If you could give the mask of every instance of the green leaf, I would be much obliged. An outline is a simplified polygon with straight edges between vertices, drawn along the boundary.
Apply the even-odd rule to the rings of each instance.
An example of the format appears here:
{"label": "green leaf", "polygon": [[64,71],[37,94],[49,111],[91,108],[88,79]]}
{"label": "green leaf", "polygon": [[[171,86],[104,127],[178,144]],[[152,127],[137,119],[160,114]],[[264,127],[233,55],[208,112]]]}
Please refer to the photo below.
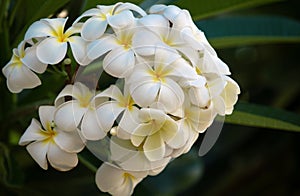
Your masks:
{"label": "green leaf", "polygon": [[276,16],[266,16],[260,15],[258,16],[236,16],[219,18],[201,21],[196,22],[197,26],[204,31],[212,45],[215,47],[220,48],[236,46],[248,44],[262,44],[278,42],[293,42],[300,43],[300,22],[286,17]]}
{"label": "green leaf", "polygon": [[227,11],[230,11],[242,9],[255,7],[266,4],[280,1],[282,0],[208,0],[181,0],[176,3],[179,7],[189,10],[194,20],[202,19],[203,18],[216,15]]}
{"label": "green leaf", "polygon": [[[31,4],[33,6],[37,6],[38,4],[38,9],[32,10],[34,14],[30,17],[30,19],[25,22],[27,22],[22,29],[18,35],[18,36],[13,45],[16,46],[19,41],[22,40],[22,39],[27,29],[34,21],[47,17],[56,12],[70,1],[71,0],[61,0],[57,1],[55,0],[35,1],[29,0],[31,1],[25,2],[29,5],[25,4],[25,8],[23,7],[22,9],[26,9],[26,7],[30,8]],[[25,11],[29,12],[28,11],[28,10]]]}
{"label": "green leaf", "polygon": [[4,143],[0,142],[0,182],[4,183],[7,186],[13,187],[17,187],[23,184],[24,179],[24,175],[16,161],[12,155],[11,151],[10,150]]}
{"label": "green leaf", "polygon": [[229,123],[234,124],[249,126],[267,128],[276,129],[290,131],[295,131],[300,132],[300,115],[290,112],[278,109],[260,105],[244,103],[237,104],[233,113],[225,118],[225,122]]}

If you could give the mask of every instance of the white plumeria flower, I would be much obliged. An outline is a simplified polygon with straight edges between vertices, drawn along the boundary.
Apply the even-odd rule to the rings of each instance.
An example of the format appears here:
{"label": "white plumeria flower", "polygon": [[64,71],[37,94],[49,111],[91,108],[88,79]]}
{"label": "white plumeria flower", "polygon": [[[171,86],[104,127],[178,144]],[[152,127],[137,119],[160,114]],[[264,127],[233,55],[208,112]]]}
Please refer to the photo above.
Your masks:
{"label": "white plumeria flower", "polygon": [[[82,134],[85,139],[96,139],[94,140],[100,139],[106,136],[106,133],[99,129],[98,120],[95,109],[97,105],[101,103],[104,99],[99,99],[95,96],[95,92],[91,90],[86,86],[79,82],[77,82],[73,85],[67,85],[60,93],[55,100],[55,104],[57,108],[56,113],[55,111],[54,118],[56,123],[58,127],[66,131],[72,131],[76,129],[81,123],[81,128]],[[64,102],[65,97],[69,97],[73,98],[71,100]]]}
{"label": "white plumeria flower", "polygon": [[32,119],[30,126],[27,129],[20,139],[19,145],[27,145],[27,149],[29,153],[33,158],[42,168],[46,170],[48,168],[47,159],[51,166],[58,170],[62,171],[66,171],[71,169],[75,167],[78,162],[77,153],[81,151],[84,147],[84,143],[80,136],[78,131],[69,132],[65,132],[57,128],[53,119],[55,108],[54,106],[39,106],[39,115],[42,126],[36,119]]}
{"label": "white plumeria flower", "polygon": [[141,8],[131,3],[117,3],[117,4],[109,6],[98,5],[97,8],[90,9],[83,13],[74,23],[76,23],[84,17],[91,17],[84,23],[81,34],[85,40],[92,41],[100,38],[104,33],[108,25],[112,27],[117,29],[119,28],[123,28],[129,25],[135,21],[133,14],[130,10],[132,10],[138,13],[142,16],[145,16],[146,14]]}
{"label": "white plumeria flower", "polygon": [[80,34],[82,24],[80,23],[76,24],[65,30],[65,26],[68,18],[54,18],[52,19],[42,19],[33,23],[26,32],[25,36],[25,40],[30,40],[34,38],[45,38],[37,45],[37,56],[41,62],[48,64],[56,64],[63,60],[67,52],[68,47],[68,43],[69,43],[73,53],[74,58],[78,63],[82,65],[86,65],[92,61],[86,57],[86,48],[87,42],[81,37],[73,34]]}
{"label": "white plumeria flower", "polygon": [[212,101],[213,106],[218,113],[218,114],[223,116],[227,114],[231,114],[233,110],[233,105],[237,102],[238,94],[240,94],[240,89],[237,83],[229,77],[227,76],[220,76],[216,74],[206,74],[207,82],[208,87],[211,98],[211,103]]}
{"label": "white plumeria flower", "polygon": [[195,80],[185,80],[181,82],[181,86],[183,86],[188,92],[190,101],[195,105],[200,106],[198,107],[204,108],[208,106],[209,105],[210,97],[209,91],[207,87],[207,82],[205,77],[200,75],[197,76],[199,77]]}
{"label": "white plumeria flower", "polygon": [[116,136],[112,136],[110,140],[110,145],[111,161],[121,168],[125,170],[132,171],[148,171],[150,176],[151,175],[156,175],[161,172],[162,168],[165,168],[166,166],[169,162],[171,158],[172,157],[166,157],[160,160],[154,161],[149,161],[149,160],[145,155],[145,153],[142,148],[137,147],[132,144],[130,140],[127,140],[121,139]]}
{"label": "white plumeria flower", "polygon": [[144,17],[138,20],[139,25],[145,29],[143,30],[139,30],[133,38],[133,45],[138,46],[135,50],[138,54],[143,55],[152,55],[155,50],[155,45],[159,44],[163,45],[168,48],[177,49],[178,53],[182,53],[192,64],[196,64],[199,57],[198,51],[194,49],[188,44],[186,42],[181,36],[181,29],[178,23],[182,21],[174,20],[170,26],[170,21],[164,17],[160,15],[154,14],[144,16]]}
{"label": "white plumeria flower", "polygon": [[186,143],[182,147],[178,149],[174,149],[171,155],[174,159],[175,158],[185,153],[189,152],[190,149],[197,139],[199,135],[199,133],[202,133],[211,125],[217,114],[212,104],[210,104],[207,108],[203,109],[198,106],[194,105],[190,102],[189,103],[190,98],[188,94],[186,94],[186,100],[184,104],[183,109],[184,113],[183,118],[178,121],[181,131],[185,133],[182,135],[186,137]]}
{"label": "white plumeria flower", "polygon": [[97,171],[96,174],[95,180],[98,187],[101,191],[110,193],[111,195],[118,196],[128,196],[132,194],[136,185],[140,182],[146,177],[148,172],[135,172],[123,170],[119,168],[108,163],[103,163]]}
{"label": "white plumeria flower", "polygon": [[18,48],[13,49],[13,55],[10,61],[3,67],[2,71],[4,75],[7,79],[7,86],[10,91],[14,93],[18,93],[25,89],[30,89],[35,87],[41,84],[41,82],[37,75],[33,72],[41,73],[45,72],[46,68],[47,68],[47,64],[40,62],[36,56],[36,46],[33,46],[25,48],[26,41],[22,41],[18,46]]}
{"label": "white plumeria flower", "polygon": [[115,77],[123,78],[130,74],[135,64],[135,53],[134,51],[135,47],[132,43],[133,36],[137,29],[136,25],[134,23],[133,25],[120,29],[114,29],[115,34],[111,35],[112,34],[106,34],[99,39],[91,42],[88,46],[87,51],[87,55],[89,59],[95,59],[99,57],[108,52],[110,52],[103,58],[103,69],[109,74]]}
{"label": "white plumeria flower", "polygon": [[180,130],[177,123],[170,117],[160,110],[151,108],[142,108],[140,111],[139,118],[140,124],[136,128],[131,135],[131,141],[133,145],[137,147],[142,146],[144,152],[146,157],[151,161],[156,161],[161,160],[165,157],[166,153],[166,145],[174,149],[182,147],[185,143],[184,138],[181,134]]}
{"label": "white plumeria flower", "polygon": [[135,102],[142,107],[147,107],[157,102],[164,107],[164,110],[169,113],[175,112],[183,103],[184,99],[184,95],[182,89],[177,82],[178,80],[191,79],[196,79],[197,75],[194,69],[183,59],[177,54],[164,48],[156,47],[154,59],[146,61],[142,59],[136,66],[133,72],[130,76],[128,82],[129,87],[131,95]]}
{"label": "white plumeria flower", "polygon": [[98,117],[99,129],[106,133],[111,130],[113,125],[116,120],[121,114],[123,112],[122,116],[120,117],[119,126],[123,129],[118,129],[117,134],[120,137],[124,139],[130,139],[130,133],[134,128],[137,124],[136,120],[138,113],[139,109],[133,104],[135,104],[133,100],[128,91],[127,87],[124,88],[124,95],[116,85],[112,85],[107,89],[96,96],[99,97],[104,97],[112,99],[103,103],[96,108],[96,112]]}

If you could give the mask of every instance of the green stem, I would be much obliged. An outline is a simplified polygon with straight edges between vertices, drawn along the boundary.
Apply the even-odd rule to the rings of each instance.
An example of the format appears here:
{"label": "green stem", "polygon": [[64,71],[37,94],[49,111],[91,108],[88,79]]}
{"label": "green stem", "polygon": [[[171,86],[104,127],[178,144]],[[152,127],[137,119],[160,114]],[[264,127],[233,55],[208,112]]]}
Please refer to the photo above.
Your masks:
{"label": "green stem", "polygon": [[82,155],[78,154],[78,159],[79,157],[80,162],[93,172],[96,173],[97,171],[97,167],[96,167],[92,164],[84,157]]}

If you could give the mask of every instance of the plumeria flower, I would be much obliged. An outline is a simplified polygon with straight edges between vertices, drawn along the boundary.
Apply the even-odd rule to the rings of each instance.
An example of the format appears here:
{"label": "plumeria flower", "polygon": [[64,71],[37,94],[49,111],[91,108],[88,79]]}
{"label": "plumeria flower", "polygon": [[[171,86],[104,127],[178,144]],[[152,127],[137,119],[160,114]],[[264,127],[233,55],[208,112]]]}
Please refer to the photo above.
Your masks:
{"label": "plumeria flower", "polygon": [[127,171],[108,163],[103,163],[97,171],[96,174],[95,180],[98,187],[101,191],[110,193],[111,195],[118,196],[128,196],[132,194],[136,185],[144,178],[146,177],[148,172],[144,171],[145,172],[137,172]]}
{"label": "plumeria flower", "polygon": [[116,136],[112,136],[110,139],[110,145],[111,161],[119,167],[125,170],[132,171],[148,171],[150,176],[151,175],[155,175],[159,174],[162,170],[163,167],[164,169],[171,159],[171,157],[166,157],[160,160],[155,161],[151,161],[147,158],[143,149],[135,146],[132,144],[130,140],[125,140],[120,138]]}
{"label": "plumeria flower", "polygon": [[11,59],[5,66],[2,70],[3,74],[7,79],[7,85],[9,90],[14,93],[18,93],[25,89],[35,88],[37,86],[41,84],[41,82],[37,75],[33,72],[41,73],[45,72],[46,68],[47,68],[47,64],[40,62],[36,56],[36,45],[29,47],[25,48],[26,41],[22,41],[18,46],[18,48],[13,49],[13,55]]}
{"label": "plumeria flower", "polygon": [[99,97],[104,97],[109,98],[112,100],[104,102],[96,108],[96,112],[98,117],[99,129],[106,133],[111,130],[114,123],[120,115],[120,119],[118,123],[120,128],[123,129],[118,129],[117,134],[120,137],[124,139],[129,139],[130,135],[128,134],[132,131],[124,131],[127,130],[132,130],[137,125],[136,118],[138,114],[139,110],[134,104],[135,104],[132,98],[129,93],[128,89],[125,85],[124,91],[124,95],[116,85],[112,85],[107,89],[96,96]]}
{"label": "plumeria flower", "polygon": [[182,53],[192,64],[196,64],[199,56],[198,51],[194,49],[182,39],[181,34],[181,29],[178,23],[183,21],[175,20],[172,23],[166,18],[161,15],[154,14],[150,14],[138,20],[139,25],[145,29],[143,30],[139,30],[133,38],[133,45],[138,46],[135,50],[138,54],[143,55],[152,55],[155,50],[155,45],[159,44],[163,45],[167,48],[172,48],[178,51],[178,53]]}
{"label": "plumeria flower", "polygon": [[157,102],[164,107],[165,111],[169,113],[175,112],[183,103],[184,99],[184,95],[182,89],[177,82],[178,80],[187,79],[196,79],[197,75],[194,69],[183,59],[176,53],[169,51],[165,48],[157,47],[155,53],[154,59],[152,60],[145,61],[141,59],[140,63],[136,65],[136,67],[133,72],[130,76],[128,81],[129,85],[130,93],[133,99],[136,103],[142,107],[147,107]]}
{"label": "plumeria flower", "polygon": [[129,10],[132,10],[138,13],[142,16],[145,16],[146,14],[141,8],[131,3],[117,3],[117,4],[109,6],[98,5],[97,8],[90,9],[85,12],[74,22],[75,24],[83,18],[86,17],[91,17],[84,23],[81,34],[85,40],[92,41],[100,38],[104,33],[108,25],[116,29],[123,28],[133,23],[135,19],[133,13]]}
{"label": "plumeria flower", "polygon": [[81,37],[77,35],[73,35],[80,33],[82,24],[78,23],[65,30],[65,26],[68,18],[54,18],[52,19],[42,19],[33,23],[28,29],[25,35],[25,40],[30,40],[34,38],[45,38],[37,45],[37,56],[40,61],[47,64],[56,64],[63,60],[67,52],[68,47],[68,43],[69,43],[73,53],[75,60],[82,65],[86,65],[92,61],[86,57],[86,48],[87,42]]}
{"label": "plumeria flower", "polygon": [[[82,132],[83,137],[87,139],[91,139],[95,140],[100,139],[106,136],[106,133],[99,129],[98,120],[95,109],[97,104],[98,106],[104,99],[99,99],[95,96],[95,92],[80,82],[77,82],[73,85],[67,85],[60,93],[55,100],[55,104],[57,108],[54,115],[54,118],[57,126],[66,131],[72,131],[76,129],[79,125]],[[71,97],[72,99],[65,102],[65,97]]]}
{"label": "plumeria flower", "polygon": [[80,136],[78,131],[66,132],[62,130],[57,128],[54,120],[53,119],[55,108],[54,106],[39,106],[39,115],[42,126],[36,119],[32,119],[32,120],[30,125],[20,139],[19,145],[27,145],[27,149],[29,153],[33,158],[42,168],[46,170],[48,168],[47,159],[51,166],[58,170],[62,171],[66,171],[71,169],[76,166],[78,162],[77,153],[81,151],[84,147],[84,143]]}
{"label": "plumeria flower", "polygon": [[140,110],[139,119],[140,123],[132,133],[130,139],[133,145],[137,147],[141,146],[142,147],[146,157],[151,161],[156,161],[161,160],[165,157],[166,153],[166,145],[172,148],[181,148],[184,144],[184,138],[181,134],[180,130],[177,123],[170,117],[160,110],[151,108],[143,108]]}
{"label": "plumeria flower", "polygon": [[171,155],[174,159],[175,158],[185,153],[189,152],[190,149],[197,139],[199,135],[199,133],[203,133],[213,122],[217,114],[217,113],[212,104],[211,104],[206,108],[200,108],[199,106],[192,104],[191,100],[188,94],[184,94],[186,95],[186,99],[183,108],[184,113],[182,119],[178,120],[179,125],[180,129],[183,133],[182,135],[187,138],[185,140],[186,142],[182,147],[178,149],[174,149]]}
{"label": "plumeria flower", "polygon": [[231,114],[233,110],[233,105],[237,102],[238,94],[240,94],[240,89],[237,83],[229,77],[227,76],[220,76],[216,74],[206,74],[207,82],[207,84],[211,99],[211,105],[212,103],[214,108],[217,112],[217,113],[223,116],[227,114]]}
{"label": "plumeria flower", "polygon": [[135,64],[135,53],[134,51],[135,47],[132,43],[133,36],[137,29],[136,25],[135,24],[121,29],[114,29],[115,35],[106,34],[99,39],[93,41],[88,45],[87,50],[87,55],[89,59],[96,59],[104,54],[108,52],[105,56],[103,60],[103,68],[106,72],[115,77],[123,78],[130,74]]}

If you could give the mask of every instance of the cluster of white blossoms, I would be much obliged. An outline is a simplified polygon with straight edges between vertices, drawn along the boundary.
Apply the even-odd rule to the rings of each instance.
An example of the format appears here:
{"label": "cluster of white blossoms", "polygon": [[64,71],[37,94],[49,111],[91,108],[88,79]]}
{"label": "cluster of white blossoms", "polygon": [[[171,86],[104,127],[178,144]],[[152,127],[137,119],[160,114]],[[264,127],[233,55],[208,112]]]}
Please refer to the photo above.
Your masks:
{"label": "cluster of white blossoms", "polygon": [[[119,3],[109,6],[98,6],[83,13],[70,27],[66,29],[67,18],[42,19],[32,24],[27,31],[24,39],[13,52],[13,57],[2,70],[7,79],[7,86],[11,92],[18,93],[25,89],[33,88],[41,84],[40,78],[33,72],[40,74],[46,71],[48,64],[57,66],[66,58],[66,54],[71,54],[80,67],[87,67],[97,60],[101,60],[103,71],[116,78],[117,82],[106,89],[92,89],[83,81],[68,84],[58,95],[53,106],[40,106],[39,113],[40,123],[34,118],[18,143],[27,146],[27,150],[33,158],[43,169],[47,169],[48,163],[57,170],[66,171],[76,166],[78,162],[77,154],[84,148],[89,141],[108,141],[109,156],[96,172],[96,183],[100,190],[115,195],[130,195],[138,183],[148,175],[156,175],[162,171],[171,160],[189,151],[199,135],[209,127],[217,115],[223,116],[232,113],[234,105],[237,101],[240,90],[238,84],[228,76],[230,72],[226,64],[219,59],[215,51],[208,42],[203,32],[194,24],[188,11],[172,5],[154,5],[149,9],[148,14],[139,7],[130,3]],[[66,53],[69,49],[73,53]]]}

